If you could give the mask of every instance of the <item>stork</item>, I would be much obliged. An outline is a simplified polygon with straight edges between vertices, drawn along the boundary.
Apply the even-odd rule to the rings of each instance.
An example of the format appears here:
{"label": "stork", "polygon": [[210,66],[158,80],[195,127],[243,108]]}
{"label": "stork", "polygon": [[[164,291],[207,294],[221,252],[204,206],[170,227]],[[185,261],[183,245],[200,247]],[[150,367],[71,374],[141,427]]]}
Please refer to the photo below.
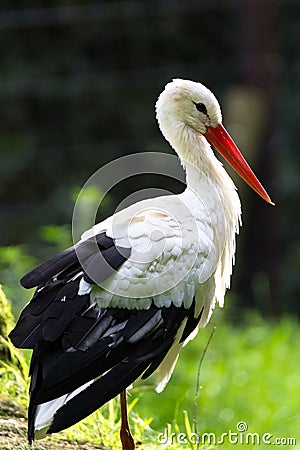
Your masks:
{"label": "stork", "polygon": [[28,421],[28,436],[29,442],[64,429],[80,421],[114,397],[121,393],[122,424],[120,433],[123,449],[134,449],[134,443],[128,427],[126,409],[126,388],[139,378],[144,379],[155,373],[156,391],[161,392],[169,380],[177,360],[180,349],[208,323],[216,303],[222,307],[226,290],[229,286],[234,260],[236,235],[239,229],[241,214],[240,200],[233,182],[212,150],[210,143],[224,157],[235,170],[263,199],[272,204],[271,200],[223,126],[220,107],[213,93],[200,83],[181,79],[175,79],[166,85],[156,104],[157,119],[161,132],[176,152],[186,172],[186,189],[180,194],[147,199],[130,206],[86,231],[78,243],[36,267],[20,279],[24,288],[37,287],[34,296],[24,309],[10,337],[16,347],[33,349],[30,370],[31,379]]}

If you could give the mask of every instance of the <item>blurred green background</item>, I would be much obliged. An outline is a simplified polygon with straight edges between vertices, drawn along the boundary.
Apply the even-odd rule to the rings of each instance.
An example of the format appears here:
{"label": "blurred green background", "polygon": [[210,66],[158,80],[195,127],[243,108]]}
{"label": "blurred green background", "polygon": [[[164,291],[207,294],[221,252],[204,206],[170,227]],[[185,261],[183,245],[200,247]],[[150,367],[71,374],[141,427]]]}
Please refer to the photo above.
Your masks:
{"label": "blurred green background", "polygon": [[[269,207],[238,180],[244,213],[242,233],[238,243],[238,254],[233,286],[238,305],[256,306],[266,313],[298,312],[299,282],[298,269],[300,262],[299,204],[300,188],[299,179],[300,49],[300,6],[298,0],[238,0],[216,1],[207,0],[155,1],[52,2],[12,1],[0,5],[0,97],[1,203],[0,242],[2,246],[21,245],[24,251],[40,260],[56,251],[56,243],[67,244],[70,236],[65,232],[70,223],[76,193],[92,173],[104,164],[120,156],[141,151],[172,151],[159,132],[155,119],[154,104],[164,85],[176,76],[203,82],[215,92],[223,107],[224,122],[270,193],[277,208]],[[114,190],[100,214],[104,217],[112,212],[121,200],[134,189],[148,187],[158,181],[142,176]],[[169,189],[167,180],[160,180],[160,186]],[[48,226],[54,224],[57,233]]]}
{"label": "blurred green background", "polygon": [[[176,77],[200,81],[212,89],[221,103],[225,124],[268,191],[276,207],[269,206],[235,177],[243,204],[243,226],[238,242],[237,262],[223,325],[234,331],[253,310],[259,310],[264,319],[266,337],[286,315],[294,315],[288,326],[296,330],[300,291],[299,269],[300,265],[300,151],[300,4],[298,0],[228,0],[76,1],[20,1],[1,2],[0,9],[0,181],[1,216],[0,221],[0,280],[16,314],[32,295],[19,287],[18,279],[36,263],[71,244],[71,218],[76,195],[89,176],[107,162],[124,155],[142,151],[172,152],[158,130],[154,110],[155,101],[166,83]],[[100,212],[101,219],[111,214],[123,198],[137,189],[158,186],[170,190],[169,180],[140,176],[111,191]],[[287,358],[297,358],[295,353],[288,356],[289,339],[283,351]],[[178,193],[183,187],[174,185],[172,189]],[[196,367],[200,355],[194,355]]]}

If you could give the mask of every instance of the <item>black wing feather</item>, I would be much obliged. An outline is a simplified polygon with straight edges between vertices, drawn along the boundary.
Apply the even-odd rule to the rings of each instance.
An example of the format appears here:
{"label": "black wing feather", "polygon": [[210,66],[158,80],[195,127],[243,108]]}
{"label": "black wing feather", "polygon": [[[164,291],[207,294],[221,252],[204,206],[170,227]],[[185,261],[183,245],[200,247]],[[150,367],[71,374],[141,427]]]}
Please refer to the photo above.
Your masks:
{"label": "black wing feather", "polygon": [[49,434],[60,431],[71,426],[86,417],[92,413],[105,403],[125,389],[137,379],[142,372],[147,368],[147,361],[138,361],[134,364],[130,361],[126,362],[122,362],[108,373],[88,387],[82,392],[68,402],[55,414],[54,419],[48,433]]}
{"label": "black wing feather", "polygon": [[[125,310],[111,309],[107,309],[101,317],[100,324],[107,316],[112,318],[111,324],[117,322],[123,325],[117,333],[101,337],[86,351],[77,350],[73,347],[72,336],[68,337],[74,351],[67,351],[61,352],[51,369],[44,378],[41,386],[34,393],[31,401],[35,404],[44,403],[72,391],[97,377],[97,380],[59,409],[55,415],[53,423],[48,433],[57,432],[75,423],[90,414],[119,393],[144,373],[150,375],[161,362],[173,344],[178,328],[189,312],[183,307],[158,308],[152,304],[150,310]],[[147,318],[154,318],[151,329],[145,327],[145,312]],[[133,342],[130,342],[132,336],[136,337]],[[138,339],[137,330],[141,330]]]}
{"label": "black wing feather", "polygon": [[20,282],[23,287],[28,289],[33,287],[42,285],[46,283],[54,276],[59,273],[67,267],[77,262],[77,258],[75,248],[71,247],[56,255],[50,258],[33,269],[21,278]]}
{"label": "black wing feather", "polygon": [[41,329],[42,323],[41,318],[44,312],[54,300],[62,287],[62,282],[55,282],[50,286],[46,286],[41,289],[37,289],[31,301],[26,305],[21,314],[15,328],[11,332],[9,336],[14,345],[19,348],[34,348],[36,342],[40,341],[42,337],[41,334]]}
{"label": "black wing feather", "polygon": [[[114,240],[103,232],[95,236],[79,243],[50,258],[36,267],[21,278],[20,282],[22,286],[28,289],[46,284],[55,276],[59,279],[63,279],[73,271],[79,268],[80,263],[88,270],[90,264],[93,269],[95,257],[97,263],[106,261],[111,268],[115,270],[120,266],[120,256],[123,262],[130,256],[130,249],[118,248],[114,245]],[[106,277],[112,273],[112,270],[108,271],[108,267],[104,266]],[[95,267],[99,271],[99,264]]]}
{"label": "black wing feather", "polygon": [[198,324],[200,317],[194,318],[195,302],[190,309],[174,306],[158,308],[153,302],[147,310],[112,308],[101,309],[97,303],[91,304],[89,294],[79,295],[78,290],[82,276],[88,283],[103,281],[129,257],[131,249],[117,248],[112,239],[102,233],[94,238],[84,241],[54,257],[34,269],[22,278],[23,287],[39,286],[31,302],[25,307],[15,328],[10,335],[12,341],[17,347],[34,348],[30,369],[31,378],[28,435],[30,443],[34,438],[34,424],[37,405],[68,394],[89,382],[93,382],[70,400],[56,412],[49,433],[61,430],[75,423],[85,417],[122,391],[139,377],[147,378],[158,367],[172,346],[183,321],[187,322],[183,334],[188,335]]}
{"label": "black wing feather", "polygon": [[[86,303],[86,297],[77,295],[80,278],[72,281],[74,276],[83,272],[83,277],[93,283],[84,270],[89,274],[93,273],[97,282],[101,279],[101,283],[112,274],[130,255],[131,248],[119,248],[114,245],[114,241],[103,233],[80,243],[51,258],[32,270],[21,279],[21,283],[24,287],[31,288],[39,285],[31,301],[23,310],[15,328],[10,334],[10,338],[17,348],[34,348],[35,344],[47,336],[43,333],[49,332],[49,339],[55,340],[72,320],[74,316]],[[70,301],[77,296],[76,302]],[[97,256],[93,262],[94,254]],[[81,263],[86,264],[83,268]]]}
{"label": "black wing feather", "polygon": [[[187,314],[187,310],[183,308],[170,307],[160,309],[153,305],[147,310],[123,310],[123,316],[120,317],[120,309],[111,308],[98,313],[99,317],[95,319],[94,327],[89,321],[90,333],[87,329],[87,325],[83,324],[84,314],[80,317],[76,316],[64,334],[62,342],[63,349],[59,353],[51,370],[44,378],[42,387],[38,389],[35,399],[35,403],[43,403],[68,393],[78,388],[87,382],[109,370],[117,363],[129,358],[148,360],[148,366],[157,355],[165,355],[172,344],[180,324]],[[85,335],[84,339],[78,341],[78,320]],[[174,315],[175,311],[178,319],[174,321],[169,321],[169,315]],[[150,319],[145,327],[145,317]]]}

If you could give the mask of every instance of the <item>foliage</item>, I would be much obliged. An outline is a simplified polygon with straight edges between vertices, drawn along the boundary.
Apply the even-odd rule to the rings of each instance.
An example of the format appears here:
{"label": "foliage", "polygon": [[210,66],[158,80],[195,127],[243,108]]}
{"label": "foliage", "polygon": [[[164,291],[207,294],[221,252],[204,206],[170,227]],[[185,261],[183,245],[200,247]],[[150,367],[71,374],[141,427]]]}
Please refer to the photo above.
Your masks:
{"label": "foliage", "polygon": [[14,321],[13,316],[11,310],[11,306],[6,297],[4,293],[1,284],[0,286],[0,309],[1,313],[0,318],[0,335],[4,336],[6,337],[13,327],[14,325]]}
{"label": "foliage", "polygon": [[39,230],[39,237],[43,240],[43,244],[47,246],[47,253],[51,253],[55,254],[63,250],[72,245],[71,232],[69,225],[64,225],[60,226],[56,225],[42,225]]}
{"label": "foliage", "polygon": [[28,290],[22,288],[19,281],[23,275],[34,267],[41,261],[66,248],[72,245],[70,226],[45,225],[40,227],[38,231],[37,237],[41,245],[41,249],[38,253],[38,258],[28,253],[28,247],[24,245],[13,245],[0,247],[0,267],[1,281],[3,284],[3,289],[11,304],[14,315],[16,318],[20,311],[24,306],[32,297],[34,289]]}
{"label": "foliage", "polygon": [[[0,378],[6,385],[6,381],[11,378],[10,376],[12,373],[17,381],[18,386],[22,386],[25,377],[28,371],[28,368],[24,356],[19,350],[15,348],[7,337],[9,333],[12,329],[15,323],[11,310],[11,307],[0,285]],[[12,391],[13,396],[17,395],[15,385]]]}
{"label": "foliage", "polygon": [[14,326],[14,321],[13,316],[11,310],[11,306],[6,297],[4,293],[1,284],[0,286],[0,361],[11,361],[12,357],[12,354],[9,347],[5,345],[4,346],[2,341],[8,334]]}
{"label": "foliage", "polygon": [[24,249],[24,246],[18,246],[14,246],[0,247],[0,265],[1,281],[3,284],[3,289],[11,304],[14,315],[17,316],[24,305],[29,301],[32,296],[32,291],[26,291],[20,286],[19,281],[22,276],[36,264],[36,259],[30,255],[28,255]]}

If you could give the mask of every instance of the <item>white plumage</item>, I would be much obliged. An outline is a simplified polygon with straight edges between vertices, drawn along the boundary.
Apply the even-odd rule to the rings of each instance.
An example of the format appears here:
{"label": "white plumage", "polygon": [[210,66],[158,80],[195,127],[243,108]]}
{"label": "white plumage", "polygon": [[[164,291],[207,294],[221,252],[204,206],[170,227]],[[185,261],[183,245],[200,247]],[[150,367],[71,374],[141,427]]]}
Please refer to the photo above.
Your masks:
{"label": "white plumage", "polygon": [[[187,187],[182,194],[160,197],[139,202],[121,211],[85,232],[76,246],[42,264],[24,277],[22,281],[25,287],[40,286],[31,306],[24,310],[11,338],[20,347],[33,346],[38,342],[33,358],[29,435],[29,440],[44,437],[46,433],[58,431],[81,419],[131,384],[137,378],[156,372],[156,388],[159,393],[169,380],[182,346],[195,336],[199,328],[205,326],[209,320],[216,302],[223,307],[225,291],[229,287],[235,251],[235,237],[240,225],[241,207],[235,186],[220,162],[216,159],[207,139],[212,143],[251,187],[269,203],[270,199],[221,124],[222,117],[219,105],[213,94],[202,84],[186,80],[173,80],[160,95],[156,105],[157,120],[162,133],[177,153],[186,172]],[[37,300],[49,301],[52,290],[54,300],[42,315]],[[29,316],[35,318],[36,328],[29,326],[25,319]],[[52,343],[47,351],[53,352],[50,360],[44,347]],[[45,368],[43,375],[39,372],[44,363]]]}

